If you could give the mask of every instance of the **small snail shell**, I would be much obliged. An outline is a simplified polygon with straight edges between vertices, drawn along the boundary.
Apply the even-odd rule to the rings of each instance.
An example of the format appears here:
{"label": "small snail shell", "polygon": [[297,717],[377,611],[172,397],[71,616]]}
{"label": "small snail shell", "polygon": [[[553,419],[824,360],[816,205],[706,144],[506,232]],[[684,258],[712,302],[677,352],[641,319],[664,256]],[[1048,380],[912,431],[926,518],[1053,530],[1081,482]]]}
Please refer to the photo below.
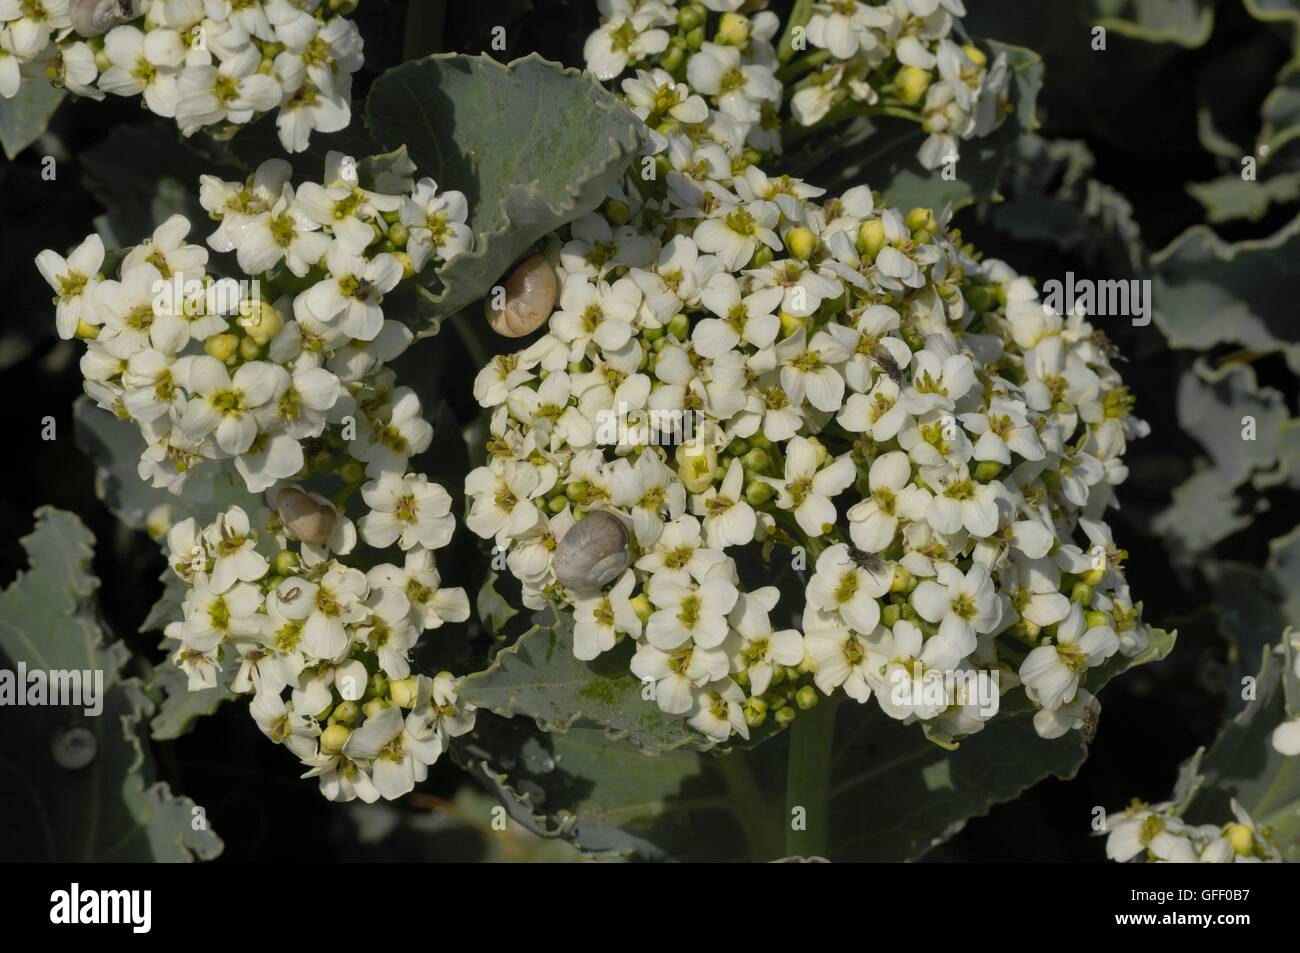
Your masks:
{"label": "small snail shell", "polygon": [[557,544],[553,557],[553,570],[558,581],[567,588],[577,591],[598,590],[612,582],[626,569],[630,562],[630,537],[627,527],[619,518],[605,511],[594,511],[575,523]]}
{"label": "small snail shell", "polygon": [[276,502],[279,515],[289,537],[306,543],[319,545],[327,543],[333,536],[337,523],[337,513],[330,504],[293,487],[286,487],[277,493]]}
{"label": "small snail shell", "polygon": [[105,33],[115,26],[132,20],[141,15],[144,5],[143,0],[70,0],[68,12],[74,31],[84,37],[94,37]]}
{"label": "small snail shell", "polygon": [[504,306],[500,309],[494,308],[494,299],[499,300],[499,291],[495,289],[485,298],[485,315],[489,324],[498,334],[508,337],[522,337],[534,331],[548,320],[552,313],[557,299],[557,283],[554,270],[542,255],[534,255],[519,264],[504,283]]}
{"label": "small snail shell", "polygon": [[54,736],[51,747],[52,757],[59,766],[69,770],[78,770],[90,764],[96,758],[98,743],[95,734],[83,726],[75,726],[60,731]]}

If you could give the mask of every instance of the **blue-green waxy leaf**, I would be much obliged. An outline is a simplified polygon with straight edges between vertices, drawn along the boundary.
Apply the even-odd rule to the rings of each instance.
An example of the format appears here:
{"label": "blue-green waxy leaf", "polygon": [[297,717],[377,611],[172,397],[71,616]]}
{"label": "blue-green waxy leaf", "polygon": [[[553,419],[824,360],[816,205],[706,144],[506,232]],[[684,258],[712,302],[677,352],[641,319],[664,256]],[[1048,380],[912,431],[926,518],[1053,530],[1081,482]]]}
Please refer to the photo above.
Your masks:
{"label": "blue-green waxy leaf", "polygon": [[1293,371],[1300,369],[1300,355],[1294,345],[1300,341],[1300,333],[1290,315],[1300,271],[1300,216],[1268,238],[1228,243],[1204,225],[1193,226],[1152,257],[1155,322],[1173,347],[1206,350],[1223,343],[1233,343],[1263,353],[1283,351]]}
{"label": "blue-green waxy leaf", "polygon": [[1177,403],[1179,425],[1204,448],[1230,488],[1240,485],[1253,470],[1271,465],[1276,458],[1278,436],[1287,412],[1281,393],[1269,387],[1259,388],[1253,367],[1246,364],[1228,364],[1216,369],[1199,360],[1193,370],[1184,374],[1179,387]]}
{"label": "blue-green waxy leaf", "polygon": [[508,717],[519,715],[531,717],[548,730],[563,731],[573,726],[596,725],[605,729],[613,739],[627,739],[650,754],[688,746],[708,746],[708,740],[691,729],[683,718],[663,713],[654,700],[643,697],[643,685],[628,669],[633,646],[626,642],[589,663],[574,658],[572,620],[566,612],[555,626],[534,626],[511,646],[501,651],[488,669],[468,676],[461,689],[461,696],[473,704]]}
{"label": "blue-green waxy leaf", "polygon": [[1214,467],[1206,466],[1197,470],[1181,484],[1172,489],[1172,503],[1152,520],[1152,531],[1166,539],[1176,560],[1181,564],[1193,561],[1197,556],[1251,524],[1250,516],[1240,511],[1240,503],[1223,473]]}
{"label": "blue-green waxy leaf", "polygon": [[404,144],[420,175],[433,177],[441,189],[465,192],[475,247],[423,275],[425,315],[434,322],[452,315],[484,296],[533,243],[558,227],[595,209],[610,191],[640,147],[644,125],[610,93],[578,70],[566,69],[533,55],[504,65],[486,56],[439,54],[392,68],[373,83],[367,102],[367,124],[384,149]]}
{"label": "blue-green waxy leaf", "polygon": [[1190,48],[1199,47],[1207,41],[1212,31],[1214,18],[1214,0],[1092,0],[1097,14],[1096,25],[1134,39],[1156,43],[1171,43]]}
{"label": "blue-green waxy leaf", "polygon": [[90,572],[94,538],[74,514],[42,508],[33,533],[22,540],[29,556],[29,569],[0,594],[0,653],[11,671],[21,664],[29,671],[90,672],[101,711],[81,705],[35,705],[6,709],[6,750],[0,761],[0,789],[6,793],[5,823],[0,826],[0,855],[11,861],[183,861],[216,857],[222,846],[203,811],[187,798],[174,796],[166,783],[155,781],[152,760],[142,735],[143,722],[153,713],[153,705],[140,682],[122,671],[131,654],[122,642],[112,640],[99,621],[94,595],[100,583]]}
{"label": "blue-green waxy leaf", "polygon": [[18,92],[11,98],[0,98],[0,143],[7,158],[12,160],[42,135],[65,95],[65,91],[44,80],[24,80]]}
{"label": "blue-green waxy leaf", "polygon": [[[456,742],[455,755],[499,796],[514,819],[544,836],[569,838],[589,853],[629,855],[643,859],[774,860],[793,855],[818,855],[834,860],[914,860],[960,831],[966,822],[1048,777],[1071,778],[1088,755],[1079,733],[1048,741],[1035,734],[1031,711],[1007,712],[954,748],[935,745],[914,725],[903,725],[881,714],[874,701],[861,705],[839,698],[798,713],[793,726],[754,749],[698,751],[684,746],[649,758],[633,744],[612,743],[604,729],[578,724],[562,732],[541,731],[521,718],[503,720],[482,711],[475,731]],[[1089,674],[1088,689],[1098,693],[1110,678],[1129,668],[1165,657],[1174,645],[1175,634],[1153,629],[1148,650],[1137,659],[1116,658]],[[822,731],[830,732],[820,782],[810,785],[808,750]],[[791,806],[806,808],[807,830],[791,829]]]}

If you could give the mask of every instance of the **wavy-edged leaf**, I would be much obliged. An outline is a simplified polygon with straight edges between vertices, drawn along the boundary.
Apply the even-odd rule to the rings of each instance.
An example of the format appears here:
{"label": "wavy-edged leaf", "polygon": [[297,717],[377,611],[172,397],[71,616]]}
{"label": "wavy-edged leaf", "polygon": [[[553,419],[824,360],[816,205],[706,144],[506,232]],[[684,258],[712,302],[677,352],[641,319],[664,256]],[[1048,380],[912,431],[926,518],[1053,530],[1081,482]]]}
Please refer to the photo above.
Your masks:
{"label": "wavy-edged leaf", "polygon": [[603,727],[612,739],[626,738],[636,747],[654,753],[689,746],[708,746],[708,740],[691,729],[682,717],[663,713],[655,701],[642,698],[643,685],[628,669],[633,647],[628,640],[589,663],[574,658],[572,618],[563,612],[556,623],[549,626],[536,625],[512,645],[502,650],[486,670],[469,675],[461,687],[460,696],[477,706],[508,717],[526,715],[548,730],[565,731],[574,726],[594,724]]}
{"label": "wavy-edged leaf", "polygon": [[1259,387],[1254,369],[1249,364],[1231,363],[1214,369],[1199,359],[1191,371],[1185,373],[1180,382],[1177,399],[1177,413],[1180,426],[1204,448],[1230,488],[1235,488],[1245,481],[1253,470],[1271,465],[1277,457],[1277,440],[1283,423],[1288,417],[1283,394],[1270,387]]}
{"label": "wavy-edged leaf", "polygon": [[486,294],[521,254],[548,232],[595,209],[614,185],[640,147],[643,124],[611,94],[588,76],[532,55],[505,65],[485,56],[439,54],[392,68],[374,82],[367,100],[367,124],[385,149],[405,145],[420,174],[435,178],[441,188],[465,192],[476,246],[435,270],[427,268],[420,279],[426,290],[424,311],[432,322],[452,315]]}
{"label": "wavy-edged leaf", "polygon": [[1201,47],[1209,38],[1214,24],[1214,0],[1093,0],[1098,16],[1097,25],[1134,39],[1155,43],[1170,43],[1189,48]]}
{"label": "wavy-edged leaf", "polygon": [[[94,596],[100,582],[89,571],[95,539],[74,514],[47,508],[38,511],[35,531],[21,541],[29,554],[29,570],[0,594],[0,649],[13,665],[24,663],[28,669],[102,672],[102,711],[92,716],[83,708],[47,705],[18,707],[6,714],[6,753],[0,760],[6,804],[4,825],[0,825],[0,854],[11,860],[104,861],[183,861],[214,858],[221,850],[221,840],[205,824],[195,824],[194,802],[172,794],[167,784],[153,780],[153,762],[141,736],[142,723],[152,712],[152,704],[137,679],[125,677],[122,668],[131,655],[123,643],[111,640],[99,622]],[[70,768],[55,758],[54,743],[68,740],[72,731],[94,746],[94,757],[84,767]]]}
{"label": "wavy-edged leaf", "polygon": [[1300,356],[1293,345],[1300,340],[1300,333],[1289,316],[1300,271],[1300,216],[1266,239],[1228,243],[1204,225],[1193,226],[1152,257],[1155,321],[1172,347],[1205,350],[1222,343],[1234,343],[1261,352],[1284,351],[1292,371],[1300,370]]}
{"label": "wavy-edged leaf", "polygon": [[1196,556],[1250,525],[1252,517],[1240,511],[1240,502],[1222,472],[1213,467],[1205,466],[1196,471],[1181,484],[1172,489],[1172,503],[1152,520],[1152,531],[1165,538],[1179,564],[1191,563]]}

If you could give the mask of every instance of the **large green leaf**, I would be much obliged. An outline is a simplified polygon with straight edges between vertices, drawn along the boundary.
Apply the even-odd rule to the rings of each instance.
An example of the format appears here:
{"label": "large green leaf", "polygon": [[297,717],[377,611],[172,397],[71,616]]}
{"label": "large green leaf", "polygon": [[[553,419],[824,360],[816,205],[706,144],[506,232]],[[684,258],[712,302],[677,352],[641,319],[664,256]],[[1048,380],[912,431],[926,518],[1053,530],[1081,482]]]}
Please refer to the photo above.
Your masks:
{"label": "large green leaf", "polygon": [[1233,363],[1212,369],[1204,360],[1198,360],[1193,369],[1182,376],[1177,397],[1177,410],[1180,427],[1203,446],[1231,489],[1246,481],[1252,470],[1270,465],[1276,460],[1278,436],[1287,413],[1283,395],[1271,387],[1259,388],[1254,369],[1250,365]]}
{"label": "large green leaf", "polygon": [[[112,641],[99,623],[94,596],[100,582],[89,572],[95,539],[74,514],[48,508],[38,511],[36,530],[21,541],[29,554],[30,569],[0,594],[0,649],[13,667],[22,662],[29,670],[102,671],[102,712],[90,716],[83,707],[44,705],[17,708],[6,714],[6,751],[0,758],[6,822],[0,826],[0,852],[7,860],[112,861],[185,861],[215,857],[223,845],[191,800],[173,795],[166,783],[154,781],[152,760],[140,733],[143,721],[152,713],[152,704],[137,679],[126,677],[122,669],[131,654],[121,642]],[[80,751],[94,751],[89,763],[77,767],[61,750],[75,740]]]}
{"label": "large green leaf", "polygon": [[377,141],[390,150],[405,145],[420,174],[434,177],[441,188],[463,191],[468,201],[476,247],[423,274],[425,314],[434,321],[451,316],[484,295],[532,244],[556,228],[597,208],[640,147],[642,124],[625,106],[588,76],[532,55],[505,66],[486,56],[440,54],[396,66],[374,82],[367,101],[367,123]]}
{"label": "large green leaf", "polygon": [[9,99],[0,98],[0,143],[7,158],[11,161],[45,132],[50,120],[65,96],[65,91],[44,80],[30,79],[24,81],[16,95]]}
{"label": "large green leaf", "polygon": [[627,668],[633,648],[629,640],[591,662],[582,662],[573,656],[572,618],[564,612],[557,623],[547,626],[537,625],[499,653],[489,668],[466,678],[460,695],[475,705],[508,717],[527,715],[548,730],[564,731],[574,726],[595,724],[604,728],[613,739],[627,738],[632,744],[652,754],[692,745],[707,746],[707,739],[690,729],[683,718],[663,713],[655,701],[642,698],[642,684]]}
{"label": "large green leaf", "polygon": [[1214,14],[1214,0],[1092,0],[1098,15],[1097,24],[1122,35],[1147,42],[1171,43],[1190,48],[1199,47],[1208,40],[1213,28]]}
{"label": "large green leaf", "polygon": [[[874,705],[824,699],[813,710],[800,712],[791,728],[756,749],[701,752],[682,747],[650,758],[631,744],[613,743],[600,728],[577,726],[563,732],[541,732],[528,722],[482,714],[474,732],[459,741],[455,755],[494,791],[517,821],[545,836],[568,838],[590,853],[626,855],[649,860],[773,860],[792,855],[826,856],[833,860],[913,860],[959,832],[966,822],[1047,777],[1071,778],[1088,753],[1078,733],[1049,742],[1036,736],[1029,711],[1000,715],[984,730],[950,749],[929,742],[916,725],[906,726],[885,717]],[[1147,653],[1136,659],[1117,658],[1090,675],[1089,688],[1095,692],[1124,669],[1165,657],[1173,647],[1174,635],[1156,630]],[[807,829],[798,831],[791,822],[795,806],[806,809]]]}
{"label": "large green leaf", "polygon": [[1261,352],[1284,351],[1293,371],[1300,369],[1300,357],[1293,346],[1300,338],[1290,315],[1300,271],[1300,216],[1269,238],[1228,243],[1202,224],[1189,229],[1152,257],[1155,320],[1172,347],[1206,350],[1222,343],[1234,343]]}

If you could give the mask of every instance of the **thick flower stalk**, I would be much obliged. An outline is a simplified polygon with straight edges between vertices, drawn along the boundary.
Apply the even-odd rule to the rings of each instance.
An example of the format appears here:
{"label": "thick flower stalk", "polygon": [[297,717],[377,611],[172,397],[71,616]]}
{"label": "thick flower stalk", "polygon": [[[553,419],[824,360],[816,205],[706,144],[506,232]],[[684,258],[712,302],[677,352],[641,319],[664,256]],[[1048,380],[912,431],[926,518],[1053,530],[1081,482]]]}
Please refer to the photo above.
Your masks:
{"label": "thick flower stalk", "polygon": [[958,18],[966,14],[962,0],[889,0],[873,3],[845,0],[797,3],[785,24],[762,3],[722,0],[677,4],[671,0],[597,0],[604,23],[589,37],[584,50],[587,68],[604,81],[635,68],[637,78],[623,85],[628,101],[657,134],[669,135],[683,124],[697,124],[706,119],[714,135],[740,136],[753,161],[782,151],[782,145],[852,116],[892,116],[918,123],[927,135],[917,154],[924,168],[935,169],[958,162],[961,141],[986,136],[999,126],[1009,111],[1010,68],[1003,53],[992,59],[965,36]]}
{"label": "thick flower stalk", "polygon": [[145,109],[175,121],[185,136],[203,130],[220,136],[273,110],[280,141],[289,153],[306,150],[312,131],[335,132],[350,124],[351,78],[363,61],[362,39],[354,24],[340,14],[355,11],[356,0],[256,0],[233,3],[228,0],[0,0],[0,97],[14,97],[26,77],[44,77],[78,96],[100,100],[106,95],[141,97]]}
{"label": "thick flower stalk", "polygon": [[[589,660],[627,638],[636,644],[631,671],[653,687],[657,703],[717,742],[748,733],[770,715],[783,724],[836,690],[947,741],[981,730],[1005,694],[1017,689],[1044,738],[1085,727],[1097,714],[1088,674],[1115,655],[1138,656],[1149,638],[1123,576],[1124,557],[1103,518],[1126,471],[1121,459],[1128,440],[1146,432],[1115,369],[1107,336],[1077,313],[1066,320],[1041,304],[1033,284],[1002,261],[984,260],[939,213],[891,208],[865,185],[830,199],[809,182],[768,175],[752,161],[749,133],[761,124],[706,107],[689,86],[643,73],[622,83],[629,103],[676,101],[681,113],[600,211],[566,227],[542,249],[562,289],[546,335],[521,351],[495,358],[476,379],[475,396],[491,413],[489,461],[467,478],[468,527],[503,550],[529,604],[572,608],[576,657]],[[794,604],[779,604],[781,588],[803,593]],[[643,2],[628,16],[644,17],[660,5]]]}
{"label": "thick flower stalk", "polygon": [[[246,281],[208,275],[209,249],[186,243],[191,223],[175,215],[142,244],[113,254],[111,266],[96,234],[65,258],[43,251],[36,263],[55,291],[58,333],[87,341],[81,364],[87,393],[103,408],[138,426],[147,444],[137,468],[141,479],[180,495],[197,467],[233,466],[249,493],[249,506],[230,506],[208,526],[155,513],[166,533],[169,564],[186,585],[182,617],[165,628],[192,691],[216,686],[223,666],[233,668],[232,690],[252,694],[251,710],[263,732],[299,757],[332,800],[395,798],[410,790],[453,737],[472,728],[475,711],[457,700],[458,679],[445,672],[432,678],[411,672],[410,653],[423,631],[469,618],[465,591],[441,586],[433,552],[449,543],[455,524],[448,492],[408,465],[432,440],[418,397],[385,367],[413,341],[409,328],[383,314],[384,294],[431,261],[449,258],[470,245],[464,196],[422,178],[406,196],[363,189],[353,160],[331,152],[322,181],[292,185],[288,162],[270,159],[243,183],[203,177],[199,198],[218,225],[206,241],[211,250],[233,256]],[[345,560],[360,541],[370,548],[361,569]],[[353,522],[347,503],[363,514]]]}

